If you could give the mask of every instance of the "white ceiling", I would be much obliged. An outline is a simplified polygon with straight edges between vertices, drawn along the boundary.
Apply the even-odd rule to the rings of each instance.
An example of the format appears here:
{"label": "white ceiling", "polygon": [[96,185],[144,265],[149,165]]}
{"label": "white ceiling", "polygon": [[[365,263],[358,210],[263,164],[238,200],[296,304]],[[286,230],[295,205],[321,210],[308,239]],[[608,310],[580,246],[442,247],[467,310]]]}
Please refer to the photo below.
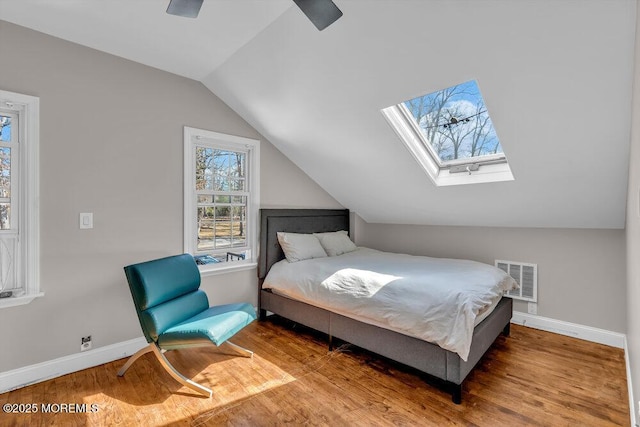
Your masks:
{"label": "white ceiling", "polygon": [[165,13],[169,0],[0,0],[0,19],[157,68],[197,80],[207,75],[253,38],[293,4],[290,0],[205,0],[197,19],[183,18]]}
{"label": "white ceiling", "polygon": [[[337,200],[370,222],[457,225],[544,227],[624,228],[625,216],[635,31],[636,0],[334,0],[345,16],[320,33],[289,0],[206,0],[196,21],[165,15],[166,1],[37,0],[0,0],[0,18],[168,71],[200,80],[267,138]],[[510,182],[436,188],[394,134],[379,111],[385,106],[476,78],[516,180]]]}

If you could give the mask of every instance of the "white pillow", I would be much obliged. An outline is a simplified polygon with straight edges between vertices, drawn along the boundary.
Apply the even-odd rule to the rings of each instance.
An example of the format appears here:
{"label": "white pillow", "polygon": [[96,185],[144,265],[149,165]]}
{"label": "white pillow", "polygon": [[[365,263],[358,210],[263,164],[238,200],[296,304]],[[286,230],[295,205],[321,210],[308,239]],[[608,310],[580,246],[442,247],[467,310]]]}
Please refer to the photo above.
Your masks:
{"label": "white pillow", "polygon": [[307,259],[316,258],[327,257],[327,254],[316,237],[312,234],[289,233],[281,232],[277,232],[277,238],[284,252],[286,259],[290,262],[295,262]]}
{"label": "white pillow", "polygon": [[356,250],[357,248],[355,244],[349,238],[347,231],[341,230],[343,231],[320,233],[313,233],[317,238],[324,249],[329,256],[335,256]]}

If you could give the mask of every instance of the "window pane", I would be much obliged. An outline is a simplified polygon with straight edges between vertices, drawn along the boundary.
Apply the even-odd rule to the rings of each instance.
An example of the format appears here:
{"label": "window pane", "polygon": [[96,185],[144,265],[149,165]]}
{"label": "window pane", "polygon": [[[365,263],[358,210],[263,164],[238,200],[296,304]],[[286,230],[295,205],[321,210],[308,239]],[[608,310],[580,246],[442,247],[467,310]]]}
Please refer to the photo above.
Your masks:
{"label": "window pane", "polygon": [[215,216],[216,220],[221,220],[223,219],[228,220],[230,215],[230,207],[228,206],[217,206],[213,209],[215,209]]}
{"label": "window pane", "polygon": [[241,247],[246,246],[246,232],[245,234],[246,226],[246,221],[240,222],[234,222],[234,229],[233,240],[232,247]]}
{"label": "window pane", "polygon": [[246,243],[246,225],[245,221],[246,217],[246,206],[235,206],[231,208],[232,230],[232,246],[236,247],[240,246],[244,246]]}
{"label": "window pane", "polygon": [[203,171],[202,173],[197,173],[196,176],[196,189],[199,190],[209,190],[213,189],[213,177],[209,174]]}
{"label": "window pane", "polygon": [[245,153],[231,152],[230,155],[230,170],[229,174],[234,177],[245,177]]}
{"label": "window pane", "polygon": [[219,191],[229,191],[230,189],[229,179],[227,177],[217,176],[215,176],[214,190]]}
{"label": "window pane", "polygon": [[218,206],[214,208],[215,210],[215,227],[214,231],[215,245],[216,248],[226,248],[230,246],[231,242],[231,230],[230,211],[230,207],[226,206]]}
{"label": "window pane", "polygon": [[213,203],[213,196],[211,195],[198,195],[197,198],[197,202],[198,204],[202,204],[206,203],[209,204]]}
{"label": "window pane", "polygon": [[10,187],[11,179],[11,149],[3,146],[0,150],[0,198],[9,198],[11,195]]}
{"label": "window pane", "polygon": [[243,179],[232,179],[229,181],[230,185],[230,191],[244,191],[245,180]]}
{"label": "window pane", "polygon": [[215,223],[215,247],[218,249],[223,248],[227,248],[231,246],[231,221],[227,218],[217,219]]}
{"label": "window pane", "polygon": [[0,229],[5,230],[10,229],[10,203],[0,203]]}
{"label": "window pane", "polygon": [[224,176],[228,176],[229,164],[229,157],[231,153],[225,150],[214,150],[214,168],[217,174]]}
{"label": "window pane", "polygon": [[228,191],[229,187],[228,177],[229,165],[229,152],[222,150],[214,150],[213,161],[213,169],[215,177],[214,190],[219,191]]}
{"label": "window pane", "polygon": [[5,116],[0,115],[0,141],[5,142],[11,142],[11,138],[12,122],[11,117]]}
{"label": "window pane", "polygon": [[457,159],[474,158],[487,155],[502,154],[503,151],[476,82],[470,81],[443,90],[409,100],[403,103],[411,114],[421,132],[423,137],[443,163]]}
{"label": "window pane", "polygon": [[214,210],[210,207],[200,207],[197,209],[198,225],[198,242],[197,247],[198,251],[204,251],[214,249],[214,228],[213,230],[214,222],[213,214]]}
{"label": "window pane", "polygon": [[214,199],[215,203],[229,203],[230,201],[230,196],[226,195],[216,195]]}
{"label": "window pane", "polygon": [[202,147],[196,147],[196,166],[195,170],[196,174],[196,190],[209,190],[213,189],[213,176],[212,172],[213,154],[213,149]]}
{"label": "window pane", "polygon": [[231,208],[232,216],[232,218],[234,222],[244,221],[246,214],[246,207],[244,206],[235,206]]}
{"label": "window pane", "polygon": [[231,201],[232,204],[241,204],[246,205],[247,201],[247,200],[246,196],[232,196]]}
{"label": "window pane", "polygon": [[244,189],[243,185],[239,186],[237,179],[238,178],[244,177],[244,163],[245,155],[242,153],[230,151],[217,150],[216,165],[216,174],[217,190],[224,191],[241,191]]}

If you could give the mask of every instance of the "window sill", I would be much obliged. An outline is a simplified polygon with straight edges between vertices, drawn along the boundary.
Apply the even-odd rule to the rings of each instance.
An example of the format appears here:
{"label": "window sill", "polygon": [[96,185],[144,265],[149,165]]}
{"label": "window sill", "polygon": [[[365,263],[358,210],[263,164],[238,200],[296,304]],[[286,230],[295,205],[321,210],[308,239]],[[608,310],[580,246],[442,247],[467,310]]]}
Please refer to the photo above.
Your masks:
{"label": "window sill", "polygon": [[13,297],[0,299],[0,308],[10,307],[14,306],[25,305],[30,303],[36,298],[45,296],[43,292],[25,295],[18,297]]}
{"label": "window sill", "polygon": [[257,268],[257,262],[251,261],[241,262],[237,261],[235,262],[229,262],[224,264],[232,264],[228,265],[217,266],[207,265],[199,266],[200,273],[202,277],[212,276],[217,275],[241,271]]}
{"label": "window sill", "polygon": [[457,173],[450,173],[447,169],[440,170],[437,176],[433,181],[438,186],[444,186],[472,184],[513,181],[514,177],[508,164],[506,162],[497,164],[481,164],[480,169],[470,174],[465,172]]}

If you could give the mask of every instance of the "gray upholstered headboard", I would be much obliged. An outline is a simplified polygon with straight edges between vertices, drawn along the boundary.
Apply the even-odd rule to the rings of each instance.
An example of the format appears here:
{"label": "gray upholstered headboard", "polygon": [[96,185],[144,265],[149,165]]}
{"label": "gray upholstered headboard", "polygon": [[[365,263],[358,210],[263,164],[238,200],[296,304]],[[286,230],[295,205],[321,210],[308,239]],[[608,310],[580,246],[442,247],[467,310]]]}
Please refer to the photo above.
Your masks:
{"label": "gray upholstered headboard", "polygon": [[349,210],[321,209],[260,209],[260,242],[258,268],[258,276],[260,285],[273,264],[284,258],[284,254],[278,242],[277,232],[281,231],[285,232],[302,233],[326,232],[343,230],[350,231],[350,226]]}

